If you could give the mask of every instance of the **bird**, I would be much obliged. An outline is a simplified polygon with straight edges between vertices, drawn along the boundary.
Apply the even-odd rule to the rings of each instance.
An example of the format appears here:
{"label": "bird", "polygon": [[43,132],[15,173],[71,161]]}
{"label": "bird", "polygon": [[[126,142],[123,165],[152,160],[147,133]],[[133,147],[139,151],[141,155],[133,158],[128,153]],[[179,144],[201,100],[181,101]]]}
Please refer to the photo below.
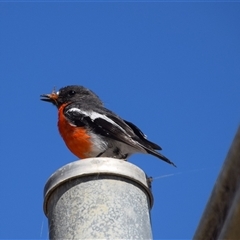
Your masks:
{"label": "bird", "polygon": [[137,153],[150,154],[176,167],[175,164],[157,150],[163,150],[160,146],[148,140],[146,136],[137,126],[130,122],[125,120],[110,110],[104,107],[102,100],[91,90],[82,86],[76,85],[71,85],[61,88],[57,91],[53,90],[50,94],[44,94],[40,95],[42,101],[51,103],[57,107],[58,111],[58,129],[60,134],[69,150],[80,159],[95,157],[108,157],[126,160],[133,154]]}

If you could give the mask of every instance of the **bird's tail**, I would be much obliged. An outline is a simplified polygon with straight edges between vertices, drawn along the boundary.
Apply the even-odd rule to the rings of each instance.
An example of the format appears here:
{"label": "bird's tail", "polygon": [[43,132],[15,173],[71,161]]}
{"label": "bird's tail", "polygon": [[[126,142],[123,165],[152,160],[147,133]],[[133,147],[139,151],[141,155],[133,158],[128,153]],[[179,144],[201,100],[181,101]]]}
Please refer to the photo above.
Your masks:
{"label": "bird's tail", "polygon": [[148,152],[146,153],[148,153],[155,156],[164,161],[174,166],[175,168],[176,166],[176,165],[166,157],[160,153],[151,149],[147,148],[144,149]]}

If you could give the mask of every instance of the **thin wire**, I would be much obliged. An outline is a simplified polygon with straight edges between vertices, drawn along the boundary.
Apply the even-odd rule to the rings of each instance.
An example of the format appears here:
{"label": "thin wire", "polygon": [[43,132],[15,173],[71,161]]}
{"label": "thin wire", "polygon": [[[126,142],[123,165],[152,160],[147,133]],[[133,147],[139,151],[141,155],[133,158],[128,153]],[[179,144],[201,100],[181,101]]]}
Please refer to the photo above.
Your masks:
{"label": "thin wire", "polygon": [[209,168],[195,169],[187,171],[180,172],[168,174],[160,176],[154,177],[153,176],[153,180],[156,180],[157,179],[169,177],[182,174],[197,172],[203,171],[211,169],[212,171],[212,169],[216,169],[216,167],[212,167],[214,168]]}

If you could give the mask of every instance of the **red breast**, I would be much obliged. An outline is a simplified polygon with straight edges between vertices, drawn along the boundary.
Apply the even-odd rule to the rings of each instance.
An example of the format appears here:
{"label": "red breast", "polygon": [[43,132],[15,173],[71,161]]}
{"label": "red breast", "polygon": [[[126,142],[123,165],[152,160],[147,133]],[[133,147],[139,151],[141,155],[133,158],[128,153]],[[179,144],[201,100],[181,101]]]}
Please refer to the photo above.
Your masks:
{"label": "red breast", "polygon": [[81,127],[77,127],[70,125],[70,124],[64,115],[63,110],[64,112],[64,107],[68,104],[64,104],[59,108],[58,113],[58,128],[61,135],[66,145],[71,152],[78,157],[82,159],[89,157],[89,153],[91,152],[92,145],[90,139],[90,137],[85,129]]}

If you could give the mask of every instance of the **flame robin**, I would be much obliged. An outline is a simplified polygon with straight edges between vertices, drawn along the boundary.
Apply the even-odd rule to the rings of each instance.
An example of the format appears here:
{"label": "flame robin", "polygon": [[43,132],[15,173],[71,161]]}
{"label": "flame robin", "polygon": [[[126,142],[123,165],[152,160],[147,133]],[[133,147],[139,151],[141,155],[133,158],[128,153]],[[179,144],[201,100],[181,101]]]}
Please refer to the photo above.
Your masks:
{"label": "flame robin", "polygon": [[138,153],[144,153],[153,155],[166,162],[175,166],[175,164],[156,150],[161,150],[162,148],[158,145],[146,139],[147,138],[139,128],[132,123],[124,120],[114,113],[104,107],[103,103],[97,95],[90,90],[82,86],[76,86],[74,85],[61,88],[58,92],[54,91],[50,94],[43,94],[41,100],[52,103],[58,108],[58,129],[66,145],[73,154],[82,159],[92,157],[109,157],[126,160],[131,154]]}

